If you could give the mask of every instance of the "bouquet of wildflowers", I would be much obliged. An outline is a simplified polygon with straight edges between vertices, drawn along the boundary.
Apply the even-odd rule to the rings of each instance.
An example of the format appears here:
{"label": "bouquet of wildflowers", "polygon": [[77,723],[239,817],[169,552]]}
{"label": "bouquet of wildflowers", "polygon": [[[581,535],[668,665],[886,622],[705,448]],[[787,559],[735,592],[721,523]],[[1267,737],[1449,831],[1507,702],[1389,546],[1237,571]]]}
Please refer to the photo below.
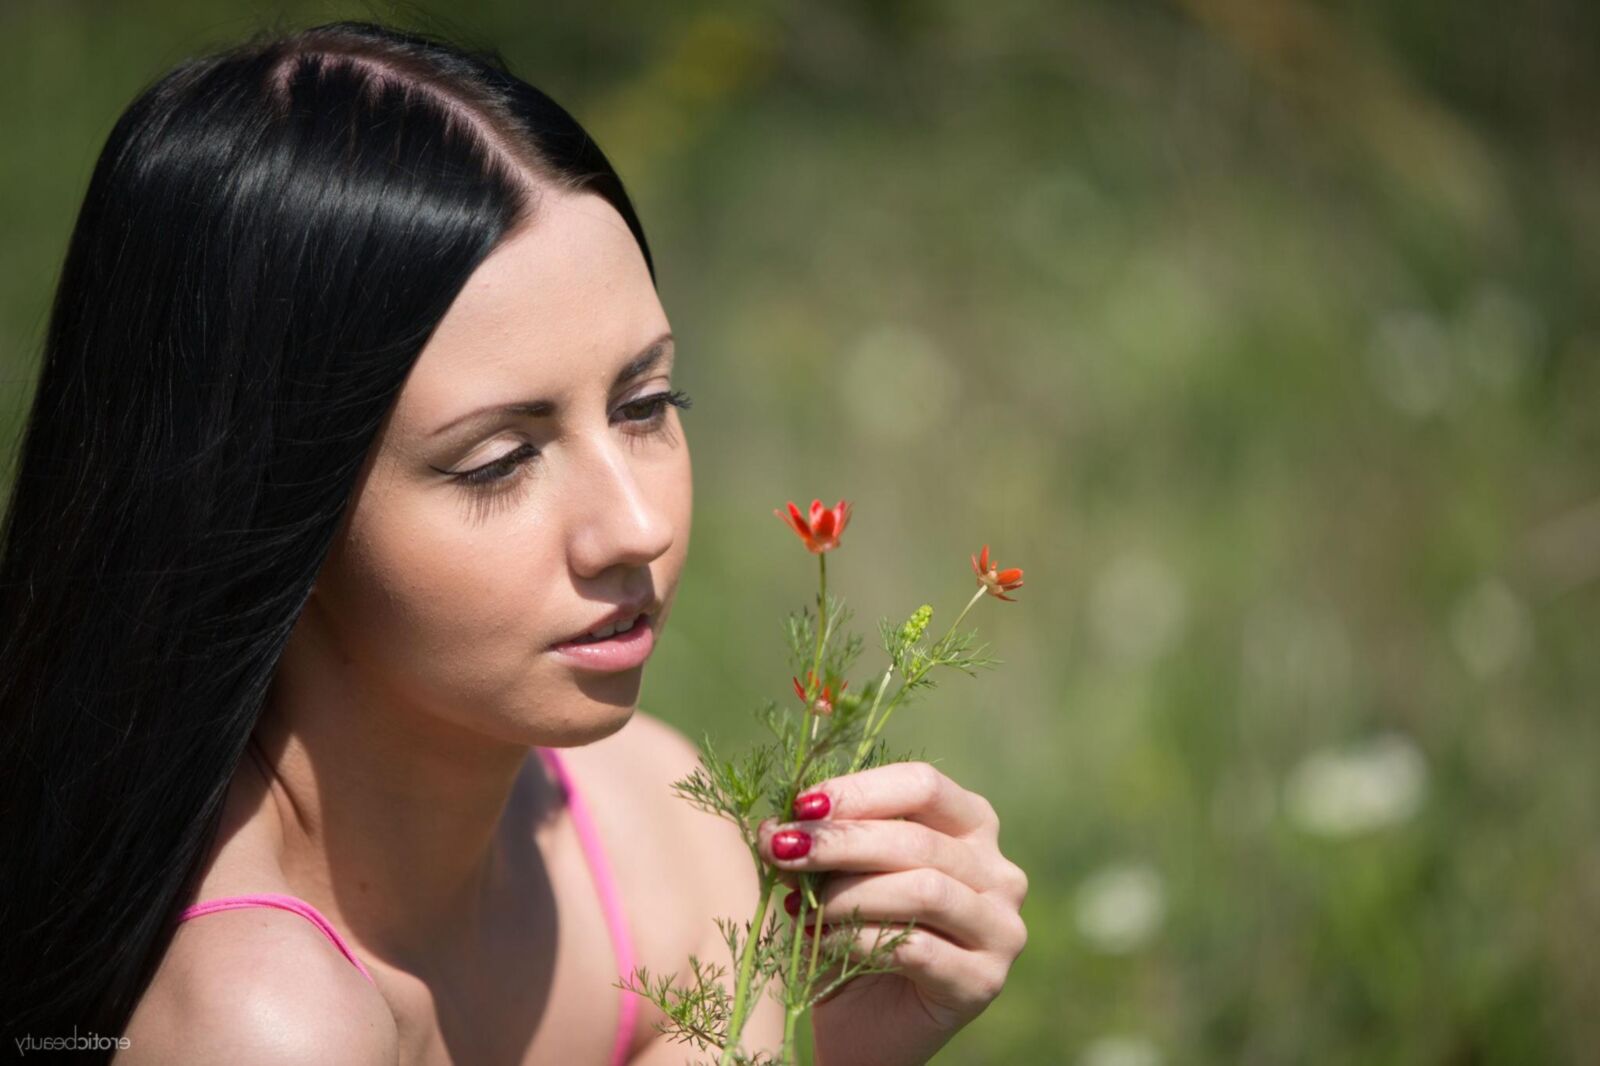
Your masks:
{"label": "bouquet of wildflowers", "polygon": [[[680,1041],[718,1049],[717,1066],[793,1066],[796,1062],[796,1026],[805,1013],[857,976],[894,971],[891,956],[915,922],[889,935],[880,927],[869,949],[860,946],[863,925],[858,908],[848,919],[823,924],[818,892],[827,871],[784,871],[765,861],[758,845],[760,823],[768,816],[810,818],[803,794],[816,783],[888,763],[910,761],[910,754],[891,758],[880,735],[891,714],[933,683],[933,670],[946,666],[970,673],[998,662],[972,646],[976,634],[957,632],[962,619],[985,593],[1011,602],[1006,593],[1022,586],[1022,571],[992,565],[987,545],[970,560],[979,586],[944,635],[930,643],[924,639],[933,618],[933,606],[922,604],[902,622],[882,620],[879,632],[888,661],[881,675],[850,692],[846,676],[862,652],[862,637],[842,632],[851,612],[827,590],[827,553],[836,549],[852,513],[844,499],[830,509],[815,499],[806,515],[792,502],[776,511],[818,560],[819,586],[815,609],[789,615],[786,626],[794,691],[801,709],[769,700],[757,713],[773,739],[732,760],[719,755],[708,735],[701,740],[701,766],[672,787],[697,807],[736,822],[760,868],[760,892],[749,922],[716,919],[738,969],[732,994],[724,987],[725,969],[690,956],[691,986],[676,987],[668,976],[652,981],[645,967],[635,969],[639,986],[618,984],[655,1002],[667,1017],[665,1031]],[[739,1036],[757,997],[772,984],[785,1009],[784,1044],[777,1054],[742,1050]],[[792,924],[768,913],[771,896],[780,883],[795,886],[787,904]]]}

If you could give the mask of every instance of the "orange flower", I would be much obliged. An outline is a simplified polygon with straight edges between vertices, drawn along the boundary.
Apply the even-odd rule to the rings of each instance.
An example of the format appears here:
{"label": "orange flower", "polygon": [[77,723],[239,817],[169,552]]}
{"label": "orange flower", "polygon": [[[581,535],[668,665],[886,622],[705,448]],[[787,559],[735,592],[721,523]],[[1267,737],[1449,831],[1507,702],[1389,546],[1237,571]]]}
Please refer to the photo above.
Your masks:
{"label": "orange flower", "polygon": [[978,578],[978,584],[986,588],[991,595],[1010,602],[1016,602],[1014,598],[1004,595],[1004,591],[1009,591],[1022,586],[1023,569],[1013,568],[998,571],[998,564],[991,564],[988,553],[988,545],[984,545],[981,555],[972,557],[972,566]]}
{"label": "orange flower", "polygon": [[796,504],[790,500],[787,505],[787,514],[775,508],[774,514],[784,520],[804,541],[808,550],[814,553],[822,553],[836,548],[850,516],[850,504],[842,498],[834,508],[825,508],[820,500],[813,500],[808,517],[802,515]]}
{"label": "orange flower", "polygon": [[[824,685],[821,693],[809,709],[821,715],[831,715],[833,711],[833,704],[834,696],[830,686]],[[797,678],[792,678],[795,690],[803,703],[806,698],[806,691]],[[839,691],[840,697],[848,684],[848,680],[841,683]],[[808,671],[808,682],[815,682],[815,673]]]}

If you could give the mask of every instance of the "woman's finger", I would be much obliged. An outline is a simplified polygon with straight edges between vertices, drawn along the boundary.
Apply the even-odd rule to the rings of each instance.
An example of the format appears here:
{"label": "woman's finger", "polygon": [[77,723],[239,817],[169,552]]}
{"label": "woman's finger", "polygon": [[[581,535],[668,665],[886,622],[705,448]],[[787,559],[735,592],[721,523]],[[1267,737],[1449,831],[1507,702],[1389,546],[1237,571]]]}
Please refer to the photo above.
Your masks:
{"label": "woman's finger", "polygon": [[829,819],[907,819],[954,837],[997,832],[998,821],[993,808],[983,796],[965,789],[925,761],[895,762],[824,781],[808,789],[806,794],[821,793],[829,798]]}
{"label": "woman's finger", "polygon": [[825,820],[807,820],[796,822],[763,822],[758,833],[762,856],[779,869],[798,871],[840,870],[856,872],[889,872],[929,867],[943,872],[980,892],[994,887],[1000,874],[999,864],[986,862],[973,845],[917,822],[901,820],[839,821],[830,817]]}
{"label": "woman's finger", "polygon": [[[992,898],[987,897],[945,873],[928,867],[912,870],[870,875],[840,875],[830,878],[820,897],[823,921],[839,923],[858,911],[861,921],[902,922],[914,919],[919,927],[930,928],[963,949],[1008,953],[1017,917]],[[814,909],[805,912],[808,924],[816,919]]]}
{"label": "woman's finger", "polygon": [[[847,943],[849,957],[853,963],[865,962],[874,950],[882,951],[901,934],[905,934],[901,942],[887,952],[887,964],[893,967],[895,974],[915,983],[924,996],[949,1007],[981,1009],[997,996],[1004,983],[1008,968],[983,953],[967,951],[930,929],[863,922],[851,937],[848,929],[839,929],[824,934]],[[819,989],[832,983],[841,971],[834,965],[824,969],[825,979],[819,983]]]}

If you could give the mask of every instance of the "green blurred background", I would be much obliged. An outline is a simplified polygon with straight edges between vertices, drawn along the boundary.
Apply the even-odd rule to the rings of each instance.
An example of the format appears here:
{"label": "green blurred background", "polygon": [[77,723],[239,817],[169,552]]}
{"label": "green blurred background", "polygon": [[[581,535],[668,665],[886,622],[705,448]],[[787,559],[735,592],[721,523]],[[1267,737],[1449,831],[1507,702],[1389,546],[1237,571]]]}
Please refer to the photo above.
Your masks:
{"label": "green blurred background", "polygon": [[908,2],[549,5],[489,0],[445,6],[9,0],[0,8],[0,349],[8,430],[26,408],[47,301],[89,168],[114,119],[140,87],[183,56],[269,26],[356,16],[396,19],[490,44],[589,126],[639,204],[680,348],[698,498],[691,561],[643,705],[691,733],[756,742],[755,706],[789,690],[781,618],[815,594],[814,562],[770,513],[789,499],[852,499],[856,516],[829,573],[868,641],[861,681],[875,668],[876,620],[932,601],[946,625],[974,586],[967,557],[983,545],[1027,577],[1014,605],[986,599],[968,616],[1005,664],[975,680],[956,673],[887,729],[895,748],[919,748],[1002,812],[1002,849],[1030,873],[1029,942],[1006,991],[937,1061],[1145,1066],[1161,1063],[1517,1063],[1594,1061],[1600,1042],[1600,877],[1596,635],[1600,628],[1600,255],[1600,6],[1580,3],[1187,0],[1181,3]]}

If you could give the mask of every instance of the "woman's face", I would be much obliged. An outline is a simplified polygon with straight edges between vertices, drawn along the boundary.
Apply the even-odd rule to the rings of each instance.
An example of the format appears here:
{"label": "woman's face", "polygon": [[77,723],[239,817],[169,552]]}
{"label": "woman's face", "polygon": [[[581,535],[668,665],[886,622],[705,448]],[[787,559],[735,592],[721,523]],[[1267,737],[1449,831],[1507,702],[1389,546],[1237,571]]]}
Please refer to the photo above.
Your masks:
{"label": "woman's face", "polygon": [[[597,194],[546,191],[532,224],[506,240],[474,273],[416,362],[369,460],[347,521],[312,592],[317,632],[343,670],[356,672],[363,691],[515,743],[584,742],[620,729],[636,704],[644,667],[590,668],[552,647],[591,628],[619,605],[643,601],[656,634],[668,614],[689,543],[692,497],[690,456],[676,405],[659,399],[672,391],[673,350],[668,323],[638,245],[619,213]],[[546,413],[507,411],[508,405],[542,403]]]}

